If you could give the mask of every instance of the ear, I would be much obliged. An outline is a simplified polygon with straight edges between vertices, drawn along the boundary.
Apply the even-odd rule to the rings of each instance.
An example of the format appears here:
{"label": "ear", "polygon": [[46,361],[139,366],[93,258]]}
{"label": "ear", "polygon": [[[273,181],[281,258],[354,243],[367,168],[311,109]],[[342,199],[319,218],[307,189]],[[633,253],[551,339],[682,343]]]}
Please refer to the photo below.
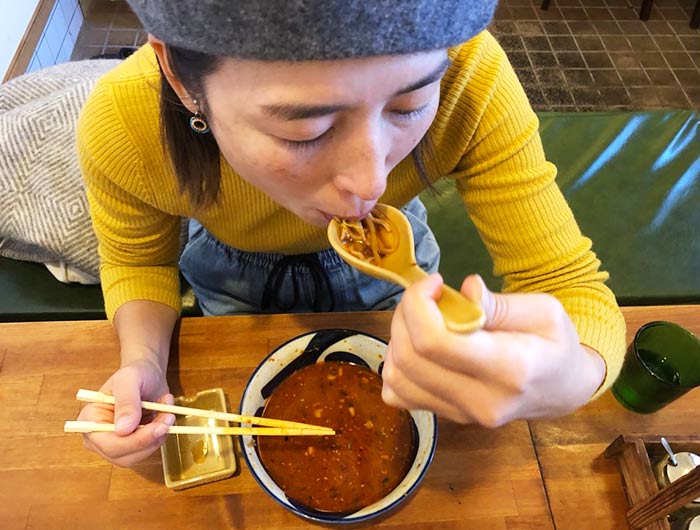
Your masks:
{"label": "ear", "polygon": [[193,114],[198,110],[193,102],[193,99],[172,70],[169,63],[167,51],[165,43],[151,34],[148,34],[148,42],[154,51],[156,55],[161,68],[167,80],[184,106]]}

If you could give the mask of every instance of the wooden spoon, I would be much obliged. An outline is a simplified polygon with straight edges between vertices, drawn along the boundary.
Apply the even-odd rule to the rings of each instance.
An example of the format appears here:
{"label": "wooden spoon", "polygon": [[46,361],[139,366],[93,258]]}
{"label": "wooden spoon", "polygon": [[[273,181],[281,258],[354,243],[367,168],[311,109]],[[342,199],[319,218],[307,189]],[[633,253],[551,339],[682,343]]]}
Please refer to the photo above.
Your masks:
{"label": "wooden spoon", "polygon": [[[395,283],[407,288],[413,283],[425,278],[429,275],[416,264],[412,229],[408,220],[398,209],[385,204],[377,204],[374,210],[387,217],[396,230],[397,245],[395,250],[382,258],[379,264],[370,263],[351,254],[340,240],[338,221],[332,220],[329,224],[327,232],[331,244],[345,262],[371,276]],[[460,333],[468,333],[478,329],[484,324],[484,315],[480,307],[446,284],[443,287],[442,295],[437,303],[448,329]]]}

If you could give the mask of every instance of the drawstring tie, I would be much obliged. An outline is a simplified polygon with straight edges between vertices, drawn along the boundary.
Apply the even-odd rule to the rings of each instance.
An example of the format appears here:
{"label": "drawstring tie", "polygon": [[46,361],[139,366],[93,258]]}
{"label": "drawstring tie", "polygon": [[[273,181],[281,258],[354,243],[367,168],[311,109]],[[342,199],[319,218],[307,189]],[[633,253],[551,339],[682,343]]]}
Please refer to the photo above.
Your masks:
{"label": "drawstring tie", "polygon": [[[331,306],[325,311],[333,311],[335,303],[330,281],[316,253],[285,256],[276,262],[269,274],[264,286],[261,303],[261,307],[264,311],[273,305],[284,312],[293,308],[299,301],[300,292],[299,280],[295,272],[295,268],[306,266],[311,274],[313,282],[313,291],[311,301],[314,312],[321,312],[324,298],[324,286]],[[279,296],[288,269],[290,271],[293,289],[293,298],[291,303],[284,305]]]}

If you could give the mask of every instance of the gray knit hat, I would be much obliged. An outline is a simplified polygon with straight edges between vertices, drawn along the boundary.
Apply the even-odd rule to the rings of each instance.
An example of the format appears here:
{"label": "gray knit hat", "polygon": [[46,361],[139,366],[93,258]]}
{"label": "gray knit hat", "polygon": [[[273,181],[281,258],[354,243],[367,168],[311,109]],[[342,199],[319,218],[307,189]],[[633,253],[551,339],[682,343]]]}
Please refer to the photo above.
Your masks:
{"label": "gray knit hat", "polygon": [[486,27],[493,15],[497,0],[127,0],[147,31],[168,44],[210,54],[262,60],[319,60],[402,54],[444,48],[467,41]]}

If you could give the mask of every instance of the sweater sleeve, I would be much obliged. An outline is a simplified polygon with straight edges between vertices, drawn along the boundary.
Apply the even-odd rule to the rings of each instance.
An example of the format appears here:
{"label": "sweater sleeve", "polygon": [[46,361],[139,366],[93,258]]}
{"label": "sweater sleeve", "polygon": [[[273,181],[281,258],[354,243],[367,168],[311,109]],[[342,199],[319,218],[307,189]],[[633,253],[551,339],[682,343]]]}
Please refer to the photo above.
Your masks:
{"label": "sweater sleeve", "polygon": [[100,260],[100,275],[107,316],[111,321],[119,307],[129,300],[144,299],[164,303],[179,312],[181,307],[178,267],[180,218],[155,208],[152,193],[144,182],[144,173],[141,155],[130,140],[127,128],[118,113],[118,107],[113,104],[109,84],[98,84],[82,109],[77,132],[77,149],[82,173],[86,183],[88,201],[94,229],[97,237]]}
{"label": "sweater sleeve", "polygon": [[[462,88],[450,94],[456,110],[470,113],[475,127],[453,176],[471,217],[493,259],[495,274],[504,277],[503,292],[544,292],[552,294],[561,302],[578,331],[580,342],[599,352],[606,362],[606,376],[594,399],[610,386],[619,373],[625,354],[625,323],[612,291],[604,284],[609,275],[602,271],[589,239],[582,235],[572,213],[555,181],[556,167],[546,161],[538,129],[538,120],[504,52],[491,36],[485,33],[477,49],[463,50],[463,54],[477,54],[468,61],[477,65]],[[456,62],[466,58],[457,55]],[[478,119],[472,117],[476,110]]]}

